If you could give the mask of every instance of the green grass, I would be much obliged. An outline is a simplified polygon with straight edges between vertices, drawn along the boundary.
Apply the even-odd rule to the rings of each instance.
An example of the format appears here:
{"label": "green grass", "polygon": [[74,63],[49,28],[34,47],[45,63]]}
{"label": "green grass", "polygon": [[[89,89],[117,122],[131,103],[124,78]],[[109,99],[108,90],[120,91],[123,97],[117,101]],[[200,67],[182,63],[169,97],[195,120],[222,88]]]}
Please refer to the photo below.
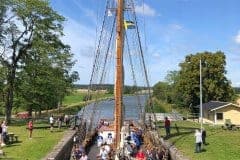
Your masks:
{"label": "green grass", "polygon": [[46,126],[46,128],[36,129],[33,130],[33,138],[31,139],[28,138],[28,134],[29,134],[28,130],[26,128],[26,124],[24,123],[15,123],[15,125],[12,125],[8,127],[8,133],[12,132],[17,135],[18,135],[19,142],[17,143],[13,143],[2,148],[6,156],[1,158],[0,159],[22,160],[38,160],[42,158],[47,155],[47,153],[53,149],[53,148],[63,136],[64,134],[64,129],[59,130],[54,128],[54,132],[50,132],[49,128],[47,123],[42,122],[38,123],[34,123],[34,126],[42,127]]}
{"label": "green grass", "polygon": [[[207,132],[207,136],[206,140],[209,144],[204,146],[204,151],[200,153],[194,153],[195,145],[195,138],[194,136],[195,128],[199,128],[201,126],[197,123],[196,123],[185,121],[180,121],[178,122],[172,122],[171,135],[172,135],[168,140],[172,142],[183,154],[193,160],[239,160],[240,158],[240,152],[239,154],[240,146],[240,131],[235,131],[223,130],[222,128],[215,126],[210,126],[204,125],[204,129],[205,128]],[[181,133],[177,133],[176,129],[175,124],[179,127],[179,132]],[[165,131],[161,127],[160,132],[165,135]]]}
{"label": "green grass", "polygon": [[80,111],[83,106],[85,106],[90,103],[96,100],[96,95],[98,100],[103,100],[101,99],[113,97],[113,94],[101,93],[97,95],[96,94],[92,96],[92,100],[88,101],[83,101],[84,97],[88,94],[85,92],[80,92],[76,90],[69,95],[64,98],[63,105],[60,109],[60,112],[58,109],[54,109],[54,110],[48,112],[42,113],[42,115],[49,116],[51,114],[57,115],[61,115],[62,113],[67,114],[71,114],[69,115],[75,114],[79,111]]}
{"label": "green grass", "polygon": [[[29,132],[26,128],[27,121],[17,120],[18,121],[13,120],[11,125],[8,128],[8,133],[12,132],[18,136],[19,142],[8,145],[2,148],[5,154],[5,158],[0,156],[0,159],[23,160],[38,160],[45,157],[62,138],[64,134],[65,130],[64,129],[60,130],[56,128],[54,132],[51,133],[49,129],[49,125],[47,121],[34,122],[34,126],[39,128],[33,130],[33,138],[29,140],[28,136]],[[84,106],[92,101],[87,102],[83,102],[83,97],[87,94],[80,92],[75,91],[65,98],[63,104],[65,105],[59,109],[61,110],[56,109],[46,112],[42,112],[42,116],[49,116],[50,114],[54,114],[54,116],[62,114],[75,114]],[[99,100],[103,98],[110,97],[114,96],[111,94],[101,94],[98,97]],[[95,99],[93,95],[93,99]]]}
{"label": "green grass", "polygon": [[[83,102],[84,97],[87,96],[87,92],[80,92],[76,90],[74,91],[69,95],[65,97],[63,101],[63,105],[72,105],[76,104],[80,102]],[[96,96],[98,96],[97,98],[113,97],[112,96],[114,95],[112,94],[103,93],[99,93],[97,94],[93,94],[92,99],[92,100],[96,99]]]}
{"label": "green grass", "polygon": [[187,115],[188,111],[189,113],[188,109],[181,107],[179,107],[173,104],[167,103],[163,101],[156,98],[153,98],[154,109],[153,109],[155,113],[169,113],[173,111],[174,110],[184,115]]}
{"label": "green grass", "polygon": [[63,105],[69,105],[75,103],[77,103],[83,101],[83,97],[88,93],[76,92],[78,91],[73,91],[72,93],[64,98]]}

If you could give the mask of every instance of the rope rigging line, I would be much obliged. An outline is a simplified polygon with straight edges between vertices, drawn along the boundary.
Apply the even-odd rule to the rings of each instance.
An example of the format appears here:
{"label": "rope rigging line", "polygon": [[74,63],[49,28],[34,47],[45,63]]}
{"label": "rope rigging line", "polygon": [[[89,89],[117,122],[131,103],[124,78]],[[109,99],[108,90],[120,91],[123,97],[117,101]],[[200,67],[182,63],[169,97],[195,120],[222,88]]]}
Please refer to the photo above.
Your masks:
{"label": "rope rigging line", "polygon": [[[144,15],[143,20],[143,27],[144,35],[143,33],[144,37],[144,41],[145,49],[145,53],[147,53],[148,48],[147,47],[147,43],[146,30],[146,20]],[[143,16],[145,13],[145,6],[144,3],[145,5],[145,0],[142,0],[143,8]]]}
{"label": "rope rigging line", "polygon": [[100,35],[99,42],[98,40],[98,45],[95,56],[92,69],[90,80],[90,84],[88,88],[88,97],[89,95],[90,97],[89,92],[92,87],[92,84],[94,76],[95,73],[98,67],[97,68],[98,64],[97,66],[99,60],[100,52],[101,54],[100,49],[100,47],[103,36],[104,28],[106,22],[107,14],[107,9],[109,1],[107,1],[106,8],[104,16],[104,20],[103,21],[101,30]]}
{"label": "rope rigging line", "polygon": [[[131,69],[132,79],[133,77],[134,86],[137,86],[137,83],[135,73],[133,64],[132,59],[131,53],[130,50],[128,38],[126,33],[125,35],[126,42],[128,57],[129,57],[129,61]],[[144,118],[141,116],[143,116],[142,113],[143,115],[142,110],[142,106],[140,102],[140,97],[138,96],[140,96],[138,92],[136,92],[137,104],[138,107],[140,112],[140,119]]]}
{"label": "rope rigging line", "polygon": [[[98,72],[100,77],[99,82],[97,80],[96,83],[98,88],[96,89],[97,93],[96,94],[94,103],[93,107],[93,111],[91,114],[92,120],[89,122],[95,122],[94,121],[94,118],[96,118],[96,114],[97,110],[98,99],[100,95],[100,90],[102,90],[104,89],[102,85],[103,84],[105,79],[104,79],[106,74],[107,74],[106,66],[109,58],[109,55],[111,55],[109,51],[110,49],[111,43],[113,43],[113,38],[114,27],[116,19],[116,14],[113,19],[112,16],[110,17],[113,21],[108,24],[106,22],[105,25],[103,27],[105,32],[104,33],[106,32],[106,34],[103,34],[103,37],[100,45],[99,46],[99,52],[104,53],[106,53],[102,55],[104,56],[100,56],[99,55],[98,67]],[[90,131],[92,127],[92,124],[90,123],[89,128]],[[109,28],[107,28],[109,24],[110,27],[111,25],[111,29]],[[111,30],[110,34],[109,34],[108,30]],[[101,57],[104,59],[101,62]],[[97,77],[94,79],[97,79],[98,75],[94,77]],[[107,44],[109,45],[104,45]]]}
{"label": "rope rigging line", "polygon": [[[100,87],[102,83],[103,85],[103,81],[105,76],[106,71],[106,67],[107,61],[109,57],[109,53],[110,45],[111,44],[114,30],[116,18],[116,17],[115,15],[114,20],[112,26],[111,32],[110,34],[110,38],[108,43],[107,48],[104,59],[102,71],[99,72],[101,72],[100,76],[101,76],[100,80],[98,84],[99,84]],[[97,93],[97,95],[95,100],[93,108],[93,112],[90,118],[90,122],[89,127],[90,129],[89,132],[92,128],[92,124],[94,120],[95,115],[96,115],[98,100],[99,97],[98,96],[100,91],[98,88]]]}
{"label": "rope rigging line", "polygon": [[[102,41],[104,37],[104,26],[106,25],[107,13],[107,9],[109,4],[109,0],[107,0],[105,12],[104,17],[102,24],[101,30],[100,32],[100,36],[97,47],[94,57],[94,59],[92,69],[90,80],[90,83],[88,87],[87,99],[86,99],[87,101],[91,99],[91,91],[93,91],[95,86],[96,87],[98,86],[96,85],[94,86],[93,84],[94,80],[95,79],[100,67],[99,68],[100,61],[99,63],[100,59],[100,56],[101,52],[100,52]],[[80,116],[84,117],[86,110],[85,112],[85,107],[83,107],[83,110],[81,115]]]}
{"label": "rope rigging line", "polygon": [[135,5],[133,0],[131,0],[132,2],[133,13],[134,17],[134,21],[136,26],[136,30],[138,38],[138,42],[140,51],[140,56],[142,61],[145,77],[145,79],[147,84],[149,99],[150,103],[149,104],[150,110],[152,111],[154,118],[155,123],[157,119],[156,117],[156,114],[154,113],[153,106],[152,96],[151,94],[150,85],[148,77],[147,70],[145,64],[145,62],[142,48],[140,35],[139,33],[139,29],[138,27],[136,14],[134,5]]}
{"label": "rope rigging line", "polygon": [[[104,26],[106,22],[107,13],[107,9],[106,10],[104,16],[104,17],[101,30],[100,35],[100,36],[97,47],[96,51],[94,55],[95,56],[94,59],[92,69],[90,80],[90,82],[88,88],[87,99],[86,99],[87,101],[90,100],[91,93],[89,92],[91,91],[93,87],[92,83],[94,78],[94,75],[98,67],[97,66],[100,53],[100,47],[103,35],[104,27]],[[83,107],[83,110],[81,115],[79,116],[83,117],[85,113],[85,107]],[[107,1],[106,7],[106,9],[108,5],[109,1]]]}

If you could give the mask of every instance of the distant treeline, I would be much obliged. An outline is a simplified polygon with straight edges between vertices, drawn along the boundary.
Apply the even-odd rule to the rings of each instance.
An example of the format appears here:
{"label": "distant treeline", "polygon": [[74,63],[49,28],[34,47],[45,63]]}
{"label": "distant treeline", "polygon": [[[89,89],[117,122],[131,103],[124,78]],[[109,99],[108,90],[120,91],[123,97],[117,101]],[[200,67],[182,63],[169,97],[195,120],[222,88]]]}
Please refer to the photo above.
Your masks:
{"label": "distant treeline", "polygon": [[[99,90],[99,89],[103,90],[107,90],[108,92],[109,93],[113,93],[114,89],[114,85],[112,84],[93,84],[91,87],[92,90]],[[148,88],[144,86],[131,86],[125,85],[124,88],[124,93],[127,94],[131,94],[136,92],[137,91],[141,90],[145,90]],[[74,88],[79,89],[88,89],[89,87],[89,85],[80,84],[76,84],[75,83]]]}
{"label": "distant treeline", "polygon": [[234,87],[235,92],[236,94],[240,94],[240,87]]}

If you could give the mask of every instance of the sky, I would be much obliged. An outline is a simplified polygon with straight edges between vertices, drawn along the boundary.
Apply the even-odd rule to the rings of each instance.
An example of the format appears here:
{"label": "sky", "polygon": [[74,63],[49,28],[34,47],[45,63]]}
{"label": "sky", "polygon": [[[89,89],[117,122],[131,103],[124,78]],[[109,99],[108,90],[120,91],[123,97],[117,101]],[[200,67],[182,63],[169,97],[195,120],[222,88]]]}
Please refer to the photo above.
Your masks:
{"label": "sky", "polygon": [[[145,38],[142,42],[146,42],[144,48],[144,53],[151,85],[164,80],[168,72],[179,69],[178,64],[184,61],[186,55],[193,54],[206,51],[215,52],[220,50],[224,52],[226,56],[226,62],[227,78],[231,81],[233,86],[240,87],[240,0],[135,0],[136,5],[135,9],[139,20],[140,27],[144,28]],[[79,72],[80,80],[76,83],[85,84],[89,84],[94,54],[94,50],[97,38],[96,36],[101,23],[100,20],[103,17],[106,0],[50,0],[51,6],[60,14],[66,18],[64,25],[64,34],[63,41],[71,46],[76,63],[73,69]]]}

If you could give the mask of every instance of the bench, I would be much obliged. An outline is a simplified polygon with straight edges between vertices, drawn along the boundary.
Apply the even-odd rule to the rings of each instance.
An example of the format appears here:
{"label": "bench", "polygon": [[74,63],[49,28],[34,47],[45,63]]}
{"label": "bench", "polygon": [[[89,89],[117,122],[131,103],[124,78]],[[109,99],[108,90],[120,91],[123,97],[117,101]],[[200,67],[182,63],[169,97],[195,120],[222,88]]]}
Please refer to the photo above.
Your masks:
{"label": "bench", "polygon": [[225,123],[224,126],[221,127],[224,129],[231,130],[235,130],[240,129],[240,125],[232,124],[230,119],[225,119]]}
{"label": "bench", "polygon": [[16,135],[13,133],[8,133],[9,140],[9,144],[10,143],[18,142],[18,135]]}
{"label": "bench", "polygon": [[5,157],[5,153],[1,148],[0,151],[0,156],[1,158],[0,159],[2,159],[2,157]]}

